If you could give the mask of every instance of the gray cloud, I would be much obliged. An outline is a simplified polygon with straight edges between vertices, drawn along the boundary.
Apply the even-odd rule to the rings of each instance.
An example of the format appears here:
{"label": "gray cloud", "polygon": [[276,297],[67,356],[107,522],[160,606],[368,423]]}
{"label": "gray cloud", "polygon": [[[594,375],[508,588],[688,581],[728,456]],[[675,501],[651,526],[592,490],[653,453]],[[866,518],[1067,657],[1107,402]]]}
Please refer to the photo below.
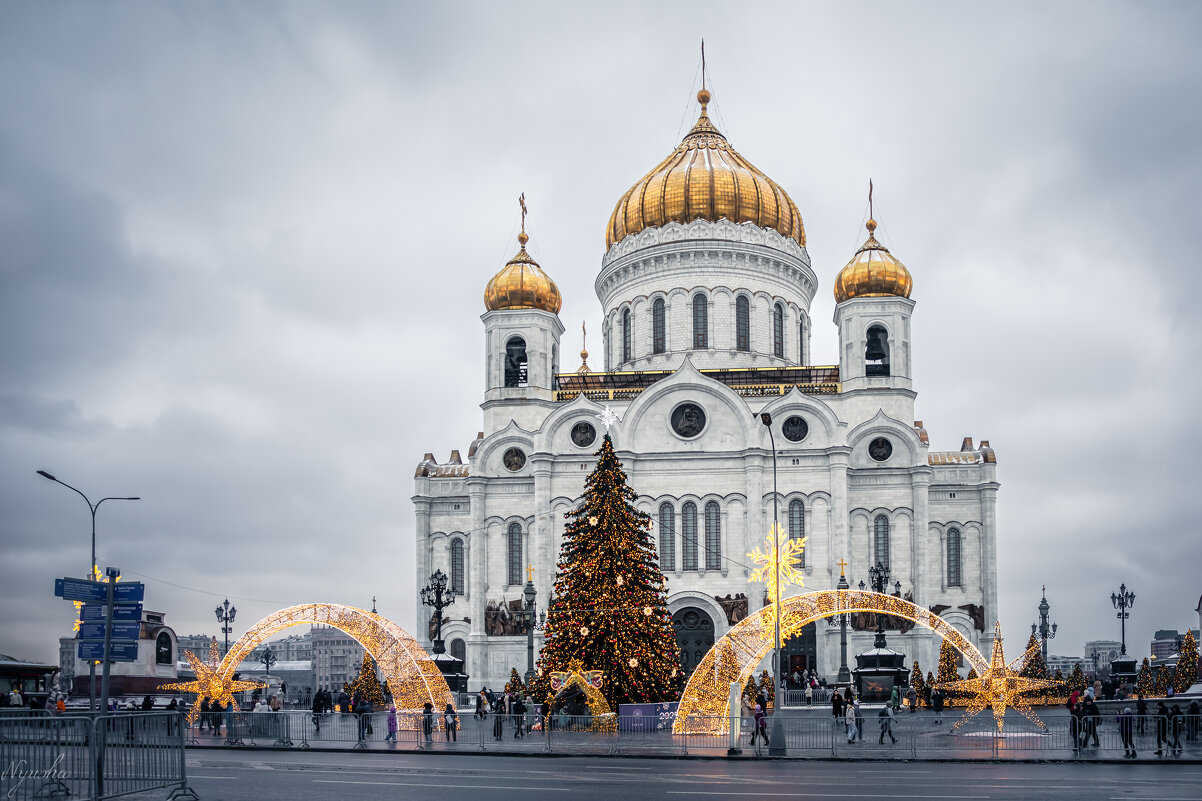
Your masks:
{"label": "gray cloud", "polygon": [[688,4],[436,8],[368,3],[330,5],[6,4],[0,15],[0,441],[0,540],[5,550],[3,651],[46,660],[69,625],[70,608],[50,598],[50,580],[86,565],[89,518],[80,498],[33,475],[45,468],[96,496],[138,494],[144,501],[101,507],[99,553],[149,584],[150,599],[180,632],[212,631],[211,607],[228,593],[247,624],[283,604],[322,599],[379,607],[408,628],[414,620],[412,468],[423,452],[466,448],[480,424],[482,286],[516,248],[518,191],[528,193],[533,251],[564,292],[565,353],[576,352],[581,319],[600,332],[593,286],[612,202],[672,148],[693,116],[698,40],[705,35],[717,118],[739,150],[786,187],[801,208],[822,289],[813,307],[818,358],[836,358],[830,280],[862,240],[867,177],[876,179],[882,234],[916,276],[915,357],[920,412],[937,448],[956,448],[964,435],[989,439],[1000,454],[1002,626],[1022,636],[1045,582],[1062,632],[1053,650],[1074,654],[1085,640],[1117,634],[1106,596],[1123,580],[1140,592],[1130,639],[1140,653],[1154,628],[1189,625],[1202,555],[1188,481],[1202,438],[1195,406],[1199,271],[1185,237],[1198,227],[1199,111],[1189,101],[1199,73],[1194,5],[1093,4],[1089,11],[1036,4],[1006,8],[755,5],[740,13]]}

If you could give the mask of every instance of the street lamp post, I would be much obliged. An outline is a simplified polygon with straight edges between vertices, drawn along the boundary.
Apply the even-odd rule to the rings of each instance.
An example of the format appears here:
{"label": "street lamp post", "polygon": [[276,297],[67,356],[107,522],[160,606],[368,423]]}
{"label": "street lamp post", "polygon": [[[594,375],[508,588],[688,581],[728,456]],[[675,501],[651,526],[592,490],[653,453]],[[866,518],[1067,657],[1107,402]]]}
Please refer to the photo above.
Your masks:
{"label": "street lamp post", "polygon": [[[772,415],[768,412],[762,412],[759,416],[761,422],[768,430],[772,452],[773,478],[773,539],[775,589],[774,642],[773,677],[775,692],[783,694],[784,690],[780,683],[781,669],[780,599],[779,520],[779,503],[777,477],[777,457],[772,426]],[[785,755],[783,722],[781,716],[775,713],[779,708],[779,703],[773,715],[773,734],[769,751],[770,755]]]}
{"label": "street lamp post", "polygon": [[454,591],[448,591],[448,577],[438,568],[430,578],[430,583],[420,591],[420,595],[423,604],[434,608],[436,631],[432,644],[432,650],[435,655],[445,653],[445,647],[442,637],[441,630],[443,617],[442,610],[454,603]]}
{"label": "street lamp post", "polygon": [[1039,614],[1039,624],[1032,624],[1032,635],[1039,634],[1042,644],[1042,654],[1045,667],[1047,663],[1047,643],[1049,639],[1054,639],[1058,627],[1056,623],[1050,622],[1049,617],[1050,605],[1046,598],[1046,585],[1042,588],[1043,596],[1038,606]]}
{"label": "street lamp post", "polygon": [[[523,591],[524,603],[522,614],[527,631],[527,642],[528,664],[525,676],[527,686],[529,686],[535,675],[534,664],[534,647],[533,638],[536,622],[538,622],[536,614],[536,591],[532,582],[533,566],[527,566],[528,581]],[[541,621],[545,621],[545,610],[542,614]]]}
{"label": "street lamp post", "polygon": [[1126,655],[1125,640],[1125,622],[1129,615],[1128,610],[1133,607],[1135,596],[1134,591],[1129,591],[1123,582],[1120,586],[1118,593],[1112,593],[1111,598],[1113,607],[1118,610],[1117,615],[1121,622],[1121,655]]}
{"label": "street lamp post", "polygon": [[[140,497],[121,497],[113,496],[102,498],[94,504],[88,498],[82,491],[58,479],[53,475],[43,470],[37,470],[36,473],[44,478],[59,484],[79,494],[89,506],[91,517],[91,560],[86,576],[87,580],[94,581],[96,572],[96,516],[98,508],[105,500],[121,500],[138,501]],[[96,704],[95,691],[96,666],[94,660],[89,660],[89,711],[95,711]]]}
{"label": "street lamp post", "polygon": [[259,657],[258,661],[264,665],[265,671],[265,679],[267,679],[273,665],[278,662],[278,659],[269,648],[266,648]]}
{"label": "street lamp post", "polygon": [[[889,568],[879,561],[869,569],[870,581],[873,590],[884,595],[890,575]],[[882,649],[886,647],[886,639],[883,625],[885,614],[877,612],[877,629],[875,633],[874,648]],[[900,581],[897,588],[900,595]]]}
{"label": "street lamp post", "polygon": [[[828,619],[828,625],[833,626],[838,625],[840,632],[840,666],[836,678],[836,684],[849,684],[851,679],[847,658],[847,636],[848,616],[846,612],[842,612]],[[848,563],[842,557],[837,563],[841,570],[840,576],[836,590],[849,590],[850,586],[846,578],[844,570]],[[840,605],[842,609],[842,599]]]}
{"label": "street lamp post", "polygon": [[222,624],[221,630],[224,636],[224,646],[223,657],[229,652],[229,635],[232,631],[232,624],[235,620],[237,609],[230,605],[228,598],[224,600],[223,604],[216,607],[215,613],[217,621]]}

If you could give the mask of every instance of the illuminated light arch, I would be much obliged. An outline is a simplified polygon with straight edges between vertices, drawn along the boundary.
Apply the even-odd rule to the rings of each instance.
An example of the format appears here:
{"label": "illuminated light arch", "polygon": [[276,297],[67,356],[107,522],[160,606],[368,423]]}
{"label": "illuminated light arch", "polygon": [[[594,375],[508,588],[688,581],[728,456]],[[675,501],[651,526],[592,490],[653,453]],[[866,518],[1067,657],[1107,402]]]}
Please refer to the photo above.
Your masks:
{"label": "illuminated light arch", "polygon": [[[730,682],[736,681],[743,687],[749,676],[774,646],[773,606],[771,604],[739,622],[714,644],[691,675],[680,700],[673,732],[679,734],[714,733],[717,727],[725,733]],[[789,637],[799,634],[804,626],[817,620],[845,613],[875,612],[903,618],[933,631],[951,644],[981,674],[990,669],[990,663],[964,635],[930,610],[898,597],[874,592],[848,589],[815,591],[782,599],[781,635],[782,643]],[[739,671],[729,676],[718,676],[717,660],[726,644],[731,645]]]}
{"label": "illuminated light arch", "polygon": [[[420,713],[425,703],[430,702],[438,712],[456,701],[443,677],[429,655],[416,639],[390,620],[362,609],[338,604],[315,603],[294,606],[279,610],[264,618],[249,629],[231,648],[219,666],[218,675],[229,681],[241,663],[254,649],[276,633],[294,626],[306,624],[327,625],[342,631],[357,641],[373,657],[386,680],[399,712]],[[416,717],[407,722],[416,723]]]}

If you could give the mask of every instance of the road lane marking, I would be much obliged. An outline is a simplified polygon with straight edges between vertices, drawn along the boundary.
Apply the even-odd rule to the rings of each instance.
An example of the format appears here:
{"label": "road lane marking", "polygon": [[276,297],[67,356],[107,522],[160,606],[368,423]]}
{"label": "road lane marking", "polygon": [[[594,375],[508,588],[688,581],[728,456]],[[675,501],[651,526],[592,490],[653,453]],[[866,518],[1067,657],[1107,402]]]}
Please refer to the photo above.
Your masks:
{"label": "road lane marking", "polygon": [[[676,791],[668,790],[666,794],[698,795],[794,797],[832,798],[865,798],[865,793],[794,792],[700,791],[702,790]],[[946,795],[912,794],[901,795],[883,794],[873,792],[871,798],[926,799],[990,799],[990,795]]]}
{"label": "road lane marking", "polygon": [[[451,788],[497,790],[496,784],[484,785],[476,785],[437,783],[382,782],[354,780],[327,780],[315,779],[313,783],[327,783],[361,785],[384,786],[442,788]],[[540,791],[571,792],[580,788],[558,787],[533,787],[525,785],[520,789],[525,792]]]}

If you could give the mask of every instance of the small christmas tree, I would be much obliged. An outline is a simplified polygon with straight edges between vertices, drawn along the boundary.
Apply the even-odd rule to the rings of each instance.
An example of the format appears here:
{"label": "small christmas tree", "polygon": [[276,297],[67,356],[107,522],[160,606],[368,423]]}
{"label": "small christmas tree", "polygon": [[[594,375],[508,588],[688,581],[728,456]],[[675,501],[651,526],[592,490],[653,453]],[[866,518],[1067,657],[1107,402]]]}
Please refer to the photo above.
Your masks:
{"label": "small christmas tree", "polygon": [[755,700],[758,697],[759,689],[754,672],[748,679],[744,687],[742,695],[748,706],[754,708]]}
{"label": "small christmas tree", "polygon": [[1137,694],[1143,694],[1148,697],[1153,694],[1155,690],[1155,683],[1151,668],[1149,659],[1145,657],[1142,662],[1140,670],[1137,677],[1135,689]]}
{"label": "small christmas tree", "polygon": [[1053,680],[1059,683],[1063,684],[1065,681],[1061,670],[1058,667],[1053,677]]}
{"label": "small christmas tree", "polygon": [[938,667],[938,683],[956,681],[960,679],[958,668],[958,659],[957,652],[945,638],[941,646]]}
{"label": "small christmas tree", "polygon": [[1029,678],[1044,679],[1048,678],[1048,672],[1040,644],[1033,633],[1028,642],[1023,665],[1019,675]]}
{"label": "small christmas tree", "polygon": [[773,680],[767,670],[763,670],[759,682],[759,689],[767,695],[769,708],[774,708],[775,704],[775,689]]}
{"label": "small christmas tree", "polygon": [[920,706],[924,703],[925,689],[926,685],[918,661],[914,660],[911,672],[911,684],[916,694],[917,698],[916,703]]}
{"label": "small christmas tree", "polygon": [[728,687],[732,681],[737,681],[740,673],[740,669],[732,647],[729,640],[724,639],[723,644],[716,667],[716,679],[719,687]]}
{"label": "small christmas tree", "polygon": [[975,668],[970,666],[966,679],[969,680],[980,678],[976,671]]}
{"label": "small christmas tree", "polygon": [[1172,680],[1174,671],[1165,665],[1161,665],[1155,671],[1155,682],[1154,695],[1161,697],[1167,696],[1169,687],[1172,686]]}
{"label": "small christmas tree", "polygon": [[352,699],[363,699],[368,701],[376,707],[382,706],[385,700],[384,694],[381,690],[376,670],[376,665],[370,654],[365,653],[358,675],[351,683],[344,685],[344,689]]}
{"label": "small christmas tree", "polygon": [[1187,631],[1182,643],[1179,654],[1179,659],[1173,679],[1173,685],[1176,693],[1182,693],[1186,691],[1197,681],[1198,653],[1197,644],[1192,632]]}
{"label": "small christmas tree", "polygon": [[515,668],[511,668],[511,674],[504,688],[505,693],[510,693],[519,694],[523,692],[525,688],[522,680]]}
{"label": "small christmas tree", "polygon": [[1074,691],[1083,691],[1086,687],[1088,682],[1081,667],[1081,663],[1074,664],[1074,668],[1067,682],[1068,689],[1070,693]]}
{"label": "small christmas tree", "polygon": [[555,582],[555,590],[547,614],[544,646],[538,660],[541,675],[564,670],[575,660],[586,670],[599,670],[603,673],[601,690],[612,710],[620,704],[669,701],[678,697],[680,666],[676,635],[667,606],[665,582],[650,534],[650,516],[634,507],[637,494],[626,482],[626,477],[607,433],[598,452],[598,464],[586,480],[581,504],[567,516]]}

